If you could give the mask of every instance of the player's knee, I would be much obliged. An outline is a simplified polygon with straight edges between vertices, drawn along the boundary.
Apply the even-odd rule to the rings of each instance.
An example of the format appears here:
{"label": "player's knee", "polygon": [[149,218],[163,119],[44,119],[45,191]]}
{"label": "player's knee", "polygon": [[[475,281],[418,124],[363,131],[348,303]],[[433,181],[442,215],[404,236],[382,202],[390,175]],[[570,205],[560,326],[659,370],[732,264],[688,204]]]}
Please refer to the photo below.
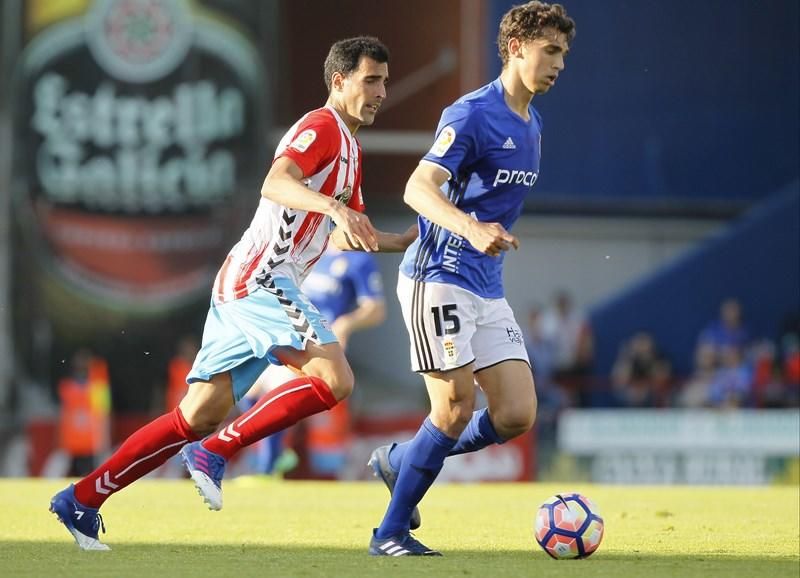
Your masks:
{"label": "player's knee", "polygon": [[341,401],[349,397],[353,390],[354,386],[354,377],[349,365],[330,372],[324,376],[318,376],[327,384],[337,401]]}
{"label": "player's knee", "polygon": [[233,404],[233,400],[230,390],[205,383],[195,383],[190,386],[187,393],[180,403],[181,413],[192,431],[198,435],[202,436],[215,432],[227,416]]}
{"label": "player's knee", "polygon": [[505,439],[510,439],[528,432],[533,426],[535,421],[537,405],[535,397],[526,403],[516,403],[512,406],[507,407],[495,413],[492,417],[493,424],[498,434]]}
{"label": "player's knee", "polygon": [[182,410],[185,420],[193,432],[199,436],[205,436],[212,433],[217,430],[227,415],[227,410],[224,414],[211,408],[195,407],[188,410]]}
{"label": "player's knee", "polygon": [[354,388],[354,382],[352,378],[348,380],[346,379],[336,381],[332,384],[330,384],[330,389],[337,401],[341,401],[350,396]]}

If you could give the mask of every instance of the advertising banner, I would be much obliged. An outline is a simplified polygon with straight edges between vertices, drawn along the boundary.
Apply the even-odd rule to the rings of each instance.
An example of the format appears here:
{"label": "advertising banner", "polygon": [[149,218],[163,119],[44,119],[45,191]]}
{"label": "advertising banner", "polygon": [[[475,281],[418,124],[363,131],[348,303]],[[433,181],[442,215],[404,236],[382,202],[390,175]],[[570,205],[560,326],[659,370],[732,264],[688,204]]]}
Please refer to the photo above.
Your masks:
{"label": "advertising banner", "polygon": [[[263,160],[258,147],[264,81],[261,61],[235,2],[226,2],[226,13],[186,0],[27,1],[24,17],[24,47],[15,78],[15,213],[24,238],[39,267],[38,275],[53,292],[68,291],[72,298],[104,308],[138,314],[164,311],[207,294],[221,257],[240,227],[234,211],[237,192],[261,176]],[[59,297],[57,309],[68,306]]]}
{"label": "advertising banner", "polygon": [[562,453],[578,458],[577,476],[588,475],[592,481],[607,483],[761,484],[783,481],[790,482],[800,464],[800,411],[792,409],[718,411],[712,410],[567,410],[559,419],[557,436],[558,448]]}
{"label": "advertising banner", "polygon": [[[274,49],[275,5],[237,0],[26,0],[19,15],[19,53],[10,82],[13,146],[12,169],[12,290],[14,341],[21,376],[54,392],[54,383],[68,371],[71,352],[85,346],[108,361],[115,412],[148,411],[157,398],[152,391],[163,384],[167,364],[180,338],[200,332],[215,272],[251,216],[270,155],[264,137],[271,100],[264,64]],[[32,412],[46,412],[47,404],[32,400]]]}

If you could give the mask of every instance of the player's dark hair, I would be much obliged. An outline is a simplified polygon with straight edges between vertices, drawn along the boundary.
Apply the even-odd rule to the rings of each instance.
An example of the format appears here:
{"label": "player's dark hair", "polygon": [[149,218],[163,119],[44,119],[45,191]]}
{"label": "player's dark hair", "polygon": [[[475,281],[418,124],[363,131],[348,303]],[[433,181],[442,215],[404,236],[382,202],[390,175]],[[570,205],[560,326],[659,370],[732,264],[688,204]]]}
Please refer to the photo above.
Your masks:
{"label": "player's dark hair", "polygon": [[361,57],[368,57],[379,63],[389,63],[389,50],[381,41],[374,37],[364,36],[359,36],[338,41],[332,45],[324,63],[324,80],[329,93],[330,92],[332,75],[337,72],[347,76],[358,68]]}
{"label": "player's dark hair", "polygon": [[511,38],[516,38],[522,41],[529,41],[543,36],[545,28],[553,28],[566,35],[568,42],[573,41],[575,34],[575,21],[568,16],[564,7],[559,4],[549,4],[535,0],[525,4],[513,6],[503,17],[500,24],[497,41],[499,53],[504,67],[509,61],[508,42]]}

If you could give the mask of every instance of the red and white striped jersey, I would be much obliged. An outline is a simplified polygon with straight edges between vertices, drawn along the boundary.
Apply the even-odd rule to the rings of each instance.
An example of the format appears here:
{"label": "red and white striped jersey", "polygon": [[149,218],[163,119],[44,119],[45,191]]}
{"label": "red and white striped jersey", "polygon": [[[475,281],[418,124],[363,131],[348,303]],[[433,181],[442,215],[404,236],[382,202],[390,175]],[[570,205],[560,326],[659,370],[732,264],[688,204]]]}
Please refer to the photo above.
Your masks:
{"label": "red and white striped jersey", "polygon": [[[215,303],[227,302],[250,294],[265,277],[289,277],[298,287],[323,253],[334,225],[330,217],[322,214],[294,209],[279,205],[262,196],[250,225],[240,240],[231,250],[216,277],[212,297]],[[287,157],[296,163],[303,173],[306,186],[313,190],[335,198],[355,210],[363,212],[364,208],[361,190],[361,146],[333,108],[326,106],[308,113],[290,128],[279,143],[274,158]]]}

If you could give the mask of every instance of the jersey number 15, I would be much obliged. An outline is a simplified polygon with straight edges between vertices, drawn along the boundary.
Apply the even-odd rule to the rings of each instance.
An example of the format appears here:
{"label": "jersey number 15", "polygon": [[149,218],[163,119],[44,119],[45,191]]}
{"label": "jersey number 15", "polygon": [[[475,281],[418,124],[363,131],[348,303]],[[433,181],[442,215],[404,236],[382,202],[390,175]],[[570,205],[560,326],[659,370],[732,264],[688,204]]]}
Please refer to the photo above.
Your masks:
{"label": "jersey number 15", "polygon": [[[456,304],[450,304],[439,307],[432,307],[431,310],[433,317],[436,336],[457,334],[460,330],[460,321],[455,312],[457,308]],[[443,331],[443,322],[445,326]],[[449,326],[445,325],[452,324]]]}

